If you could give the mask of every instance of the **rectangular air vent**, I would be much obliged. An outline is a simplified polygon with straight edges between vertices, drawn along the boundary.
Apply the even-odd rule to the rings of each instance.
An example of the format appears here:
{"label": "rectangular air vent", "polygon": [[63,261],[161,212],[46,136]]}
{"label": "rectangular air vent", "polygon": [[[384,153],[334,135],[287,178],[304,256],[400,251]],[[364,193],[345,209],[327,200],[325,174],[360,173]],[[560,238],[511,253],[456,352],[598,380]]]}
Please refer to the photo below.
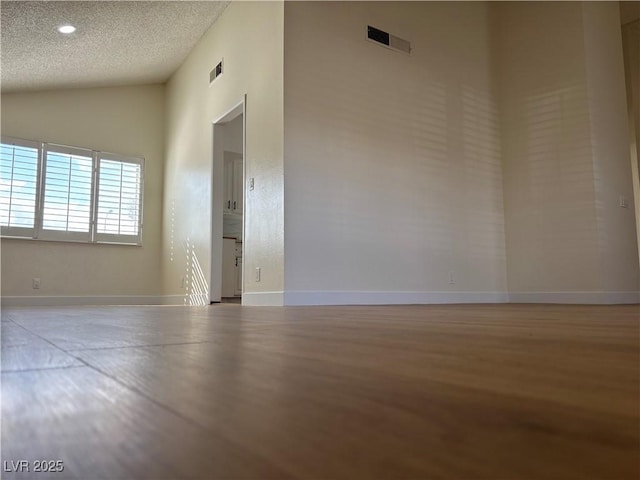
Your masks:
{"label": "rectangular air vent", "polygon": [[223,61],[222,59],[210,73],[210,83],[211,83],[218,77],[223,73]]}
{"label": "rectangular air vent", "polygon": [[409,41],[393,35],[389,33],[371,26],[367,26],[367,38],[371,41],[375,42],[390,49],[403,52],[409,54],[411,51],[411,45]]}

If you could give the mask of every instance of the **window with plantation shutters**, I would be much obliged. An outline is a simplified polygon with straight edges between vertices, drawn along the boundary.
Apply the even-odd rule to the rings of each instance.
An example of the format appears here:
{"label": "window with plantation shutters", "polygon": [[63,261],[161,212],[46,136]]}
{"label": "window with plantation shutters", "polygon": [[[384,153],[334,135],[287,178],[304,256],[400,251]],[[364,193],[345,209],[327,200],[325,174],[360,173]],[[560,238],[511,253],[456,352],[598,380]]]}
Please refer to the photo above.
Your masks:
{"label": "window with plantation shutters", "polygon": [[0,147],[0,226],[3,236],[32,237],[35,230],[36,218],[35,214],[38,190],[38,179],[40,155],[40,147],[38,143],[15,139],[3,138]]}
{"label": "window with plantation shutters", "polygon": [[39,238],[59,240],[91,240],[91,224],[93,169],[93,154],[92,150],[86,150],[45,144],[44,153],[44,192],[42,198],[42,224]]}
{"label": "window with plantation shutters", "polygon": [[125,159],[106,154],[99,154],[98,161],[98,183],[96,237],[99,241],[122,241],[130,243],[138,243],[140,234],[141,222],[142,182],[142,162],[138,159]]}
{"label": "window with plantation shutters", "polygon": [[2,237],[18,237],[45,240],[103,243],[141,244],[142,226],[144,160],[86,149],[10,138],[2,136],[0,157],[0,224]]}

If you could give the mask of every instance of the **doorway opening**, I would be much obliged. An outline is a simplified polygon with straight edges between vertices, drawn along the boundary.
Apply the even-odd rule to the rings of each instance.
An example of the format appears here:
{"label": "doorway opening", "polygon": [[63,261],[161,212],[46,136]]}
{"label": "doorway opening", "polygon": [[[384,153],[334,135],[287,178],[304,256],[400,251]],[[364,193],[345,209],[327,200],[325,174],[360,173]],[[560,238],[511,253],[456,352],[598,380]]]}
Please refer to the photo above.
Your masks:
{"label": "doorway opening", "polygon": [[245,183],[245,99],[231,110],[213,123],[212,216],[211,287],[211,302],[241,303],[243,288],[244,227]]}

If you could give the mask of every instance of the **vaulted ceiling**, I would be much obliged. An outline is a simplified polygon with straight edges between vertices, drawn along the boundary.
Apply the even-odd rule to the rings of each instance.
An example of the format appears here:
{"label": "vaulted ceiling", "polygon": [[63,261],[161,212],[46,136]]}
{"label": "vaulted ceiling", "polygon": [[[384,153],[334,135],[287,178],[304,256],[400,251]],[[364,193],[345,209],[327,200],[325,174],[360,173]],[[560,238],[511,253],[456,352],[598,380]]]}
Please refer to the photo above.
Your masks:
{"label": "vaulted ceiling", "polygon": [[[135,84],[158,83],[166,81],[180,65],[200,38],[222,13],[229,1],[6,1],[0,2],[1,22],[1,85],[3,93],[8,92]],[[58,33],[57,27],[64,24],[74,25],[78,30],[68,36]]]}
{"label": "vaulted ceiling", "polygon": [[[166,81],[179,66],[199,39],[216,20],[230,2],[226,1],[2,1],[0,2],[1,22],[0,52],[2,92],[30,91],[63,88],[159,83]],[[640,1],[621,1],[621,16],[623,24],[640,18]],[[78,28],[73,34],[63,35],[57,31],[57,26],[70,23]]]}

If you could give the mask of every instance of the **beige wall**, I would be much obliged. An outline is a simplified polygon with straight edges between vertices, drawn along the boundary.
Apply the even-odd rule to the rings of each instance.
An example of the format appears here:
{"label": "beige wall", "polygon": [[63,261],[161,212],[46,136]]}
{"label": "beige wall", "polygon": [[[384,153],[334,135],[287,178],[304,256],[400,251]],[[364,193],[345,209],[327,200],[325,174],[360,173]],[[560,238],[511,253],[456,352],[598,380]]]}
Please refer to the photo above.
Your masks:
{"label": "beige wall", "polygon": [[[160,291],[160,264],[163,158],[164,87],[160,85],[87,89],[1,95],[2,134],[22,138],[89,148],[145,158],[144,211],[143,247],[63,243],[8,239],[3,239],[1,247],[2,298],[16,296],[58,297],[93,296],[109,297],[144,296],[131,301],[146,302],[157,302]],[[35,276],[41,278],[41,290],[32,290],[32,280]]]}
{"label": "beige wall", "polygon": [[[596,206],[602,279],[601,289],[606,292],[637,291],[639,278],[636,226],[634,211],[632,171],[629,153],[629,130],[619,7],[616,2],[583,2],[583,23],[586,58],[586,68],[591,128],[591,139],[595,178]],[[627,200],[628,208],[620,208],[620,196]]]}
{"label": "beige wall", "polygon": [[[164,238],[162,261],[164,294],[174,297],[173,301],[191,303],[208,303],[210,293],[212,237],[211,232],[212,207],[215,214],[215,225],[219,224],[220,244],[215,246],[214,255],[222,255],[222,165],[216,167],[212,189],[212,122],[221,117],[247,95],[246,114],[246,178],[255,177],[255,190],[246,196],[245,207],[244,266],[249,273],[259,266],[262,270],[261,283],[256,283],[253,275],[247,275],[243,300],[248,303],[281,303],[284,279],[283,220],[283,4],[279,2],[233,2],[201,40],[167,85],[167,105]],[[210,87],[208,80],[210,70],[224,57],[224,73]],[[180,288],[182,278],[187,278],[187,289]]]}
{"label": "beige wall", "polygon": [[632,197],[625,108],[618,3],[538,2],[504,2],[494,4],[494,41],[502,117],[503,160],[508,280],[512,299],[522,301],[637,301],[638,266],[633,214],[633,209],[621,209],[618,205],[620,195]]}
{"label": "beige wall", "polygon": [[[482,2],[233,2],[165,86],[126,87],[2,95],[2,134],[146,157],[144,247],[76,245],[5,239],[1,242],[2,296],[137,296],[151,299],[162,293],[173,303],[208,303],[212,260],[223,248],[212,240],[212,225],[222,231],[222,166],[213,163],[212,123],[246,97],[246,178],[255,177],[256,190],[246,193],[244,251],[246,303],[405,303],[507,300],[554,301],[638,301],[638,261],[632,209],[618,208],[619,195],[631,197],[626,122],[620,113],[623,103],[618,3],[523,2],[489,4]],[[390,51],[365,40],[367,23],[412,41],[412,55]],[[223,56],[226,72],[210,86],[208,73]],[[42,278],[42,290],[31,290],[32,277]],[[262,268],[261,283],[254,282],[254,268]]]}
{"label": "beige wall", "polygon": [[637,2],[638,15],[632,18],[636,18],[623,26],[627,97],[629,125],[629,146],[632,165],[636,214],[636,229],[638,240],[638,251],[640,252],[640,138],[640,2]]}
{"label": "beige wall", "polygon": [[[492,83],[488,7],[485,3],[411,2],[285,2],[285,207],[286,303],[412,303],[458,301],[505,301],[506,288],[502,181],[498,111]],[[411,41],[413,50],[410,55],[386,49],[366,40],[367,23]],[[449,283],[453,271],[455,284]]]}

